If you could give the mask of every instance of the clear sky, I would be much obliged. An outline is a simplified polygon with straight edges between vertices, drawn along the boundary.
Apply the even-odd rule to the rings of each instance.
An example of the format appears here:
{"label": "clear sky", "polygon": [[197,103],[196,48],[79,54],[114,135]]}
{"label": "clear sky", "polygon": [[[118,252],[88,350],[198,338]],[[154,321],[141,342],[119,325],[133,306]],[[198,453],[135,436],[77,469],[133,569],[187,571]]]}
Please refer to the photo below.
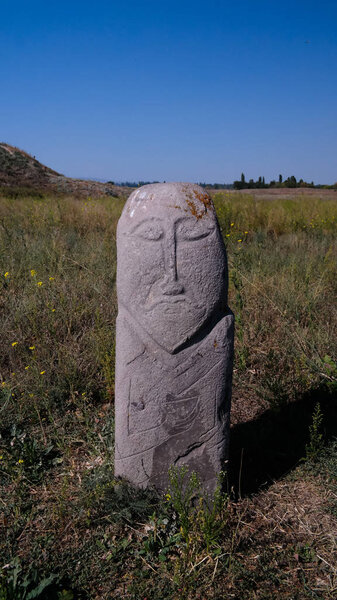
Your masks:
{"label": "clear sky", "polygon": [[231,182],[245,172],[246,178],[264,176],[268,181],[282,173],[318,183],[337,182],[337,1],[281,0],[95,0],[0,0],[0,139],[30,152],[43,163],[69,176],[116,180],[145,180]]}

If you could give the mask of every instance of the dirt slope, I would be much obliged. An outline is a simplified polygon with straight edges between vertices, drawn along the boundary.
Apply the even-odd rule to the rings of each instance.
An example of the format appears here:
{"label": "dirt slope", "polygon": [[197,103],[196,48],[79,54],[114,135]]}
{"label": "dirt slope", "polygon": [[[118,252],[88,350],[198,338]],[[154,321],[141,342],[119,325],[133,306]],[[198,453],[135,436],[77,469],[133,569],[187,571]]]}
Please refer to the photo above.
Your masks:
{"label": "dirt slope", "polygon": [[0,187],[9,188],[22,188],[45,192],[50,191],[65,194],[73,194],[81,196],[91,196],[95,197],[104,195],[117,196],[125,195],[125,189],[108,183],[103,183],[94,181],[74,179],[66,177],[39,162],[36,158],[18,148],[5,143],[0,143]]}

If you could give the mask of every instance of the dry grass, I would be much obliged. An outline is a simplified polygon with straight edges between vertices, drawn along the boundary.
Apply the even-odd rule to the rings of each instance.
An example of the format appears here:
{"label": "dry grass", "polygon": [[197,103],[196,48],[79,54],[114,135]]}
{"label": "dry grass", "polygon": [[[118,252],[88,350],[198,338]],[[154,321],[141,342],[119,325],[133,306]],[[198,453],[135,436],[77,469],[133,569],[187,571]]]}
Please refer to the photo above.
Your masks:
{"label": "dry grass", "polygon": [[[136,600],[169,598],[234,599],[315,598],[330,600],[336,599],[336,512],[335,507],[337,450],[334,446],[323,462],[313,460],[298,468],[299,460],[305,456],[314,405],[319,400],[324,415],[323,430],[327,447],[336,433],[337,281],[336,202],[333,195],[323,199],[305,195],[267,199],[218,192],[215,202],[228,252],[230,272],[230,305],[236,316],[236,346],[229,486],[232,490],[223,527],[208,553],[203,545],[201,521],[193,520],[194,549],[187,554],[172,507],[151,493],[136,492],[113,477],[114,324],[116,315],[115,282],[115,228],[124,201],[106,197],[98,200],[82,200],[72,197],[0,199],[0,302],[2,351],[0,358],[0,568],[0,600],[23,600],[25,576],[30,591],[52,573],[56,578],[38,597],[68,600],[72,598],[105,599],[125,597]],[[17,567],[16,588],[12,582]]]}

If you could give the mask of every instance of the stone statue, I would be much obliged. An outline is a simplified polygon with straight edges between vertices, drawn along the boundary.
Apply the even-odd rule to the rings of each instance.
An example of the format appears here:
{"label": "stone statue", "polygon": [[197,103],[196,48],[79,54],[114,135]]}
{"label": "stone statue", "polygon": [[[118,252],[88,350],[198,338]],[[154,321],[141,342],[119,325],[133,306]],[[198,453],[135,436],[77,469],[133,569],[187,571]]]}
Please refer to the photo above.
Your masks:
{"label": "stone statue", "polygon": [[167,488],[169,467],[187,465],[191,471],[197,471],[208,493],[213,492],[227,456],[233,352],[234,318],[227,306],[227,266],[225,249],[211,198],[199,186],[185,183],[148,184],[132,192],[125,206],[117,228],[117,275],[118,307],[116,353],[116,434],[115,473],[142,487],[153,485],[162,490]]}

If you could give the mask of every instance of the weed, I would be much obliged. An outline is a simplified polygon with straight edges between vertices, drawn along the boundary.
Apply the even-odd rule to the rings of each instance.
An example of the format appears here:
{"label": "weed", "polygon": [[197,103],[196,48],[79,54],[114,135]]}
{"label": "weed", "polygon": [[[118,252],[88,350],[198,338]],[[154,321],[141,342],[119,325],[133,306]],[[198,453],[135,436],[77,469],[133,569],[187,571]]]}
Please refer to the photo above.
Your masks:
{"label": "weed", "polygon": [[[44,599],[53,597],[56,600],[63,598],[64,600],[68,597],[64,595],[63,591],[59,594],[51,592],[50,588],[58,579],[57,575],[51,574],[46,578],[40,579],[36,569],[32,569],[24,575],[22,569],[18,556],[11,563],[4,566],[0,575],[0,600],[23,600]],[[68,595],[69,600],[73,598],[70,592],[65,591]]]}
{"label": "weed", "polygon": [[323,414],[319,403],[317,403],[314,409],[312,417],[312,423],[309,428],[309,441],[305,448],[306,453],[305,460],[312,460],[316,458],[322,450],[324,445],[323,439],[322,426],[323,418]]}

